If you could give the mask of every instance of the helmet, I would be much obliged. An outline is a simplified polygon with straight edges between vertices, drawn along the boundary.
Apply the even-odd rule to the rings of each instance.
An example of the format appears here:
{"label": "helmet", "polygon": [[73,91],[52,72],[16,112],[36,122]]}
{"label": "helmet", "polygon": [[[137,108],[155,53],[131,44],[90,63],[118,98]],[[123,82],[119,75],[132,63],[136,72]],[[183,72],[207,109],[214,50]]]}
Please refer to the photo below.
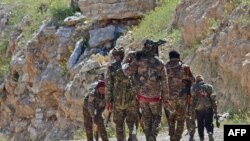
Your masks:
{"label": "helmet", "polygon": [[114,56],[118,55],[123,57],[122,58],[124,57],[124,48],[122,47],[115,47],[114,49],[113,47],[112,54]]}

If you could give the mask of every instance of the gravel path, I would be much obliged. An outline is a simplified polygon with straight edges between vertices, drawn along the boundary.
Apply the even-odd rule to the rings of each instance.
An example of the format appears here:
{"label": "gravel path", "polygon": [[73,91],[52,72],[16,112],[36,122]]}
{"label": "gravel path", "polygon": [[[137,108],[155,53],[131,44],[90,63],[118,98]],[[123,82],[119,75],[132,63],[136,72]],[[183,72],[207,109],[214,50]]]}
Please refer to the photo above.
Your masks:
{"label": "gravel path", "polygon": [[[224,136],[223,132],[223,128],[222,127],[220,128],[215,128],[214,133],[214,140],[217,141],[223,141],[223,136]],[[166,133],[162,132],[158,135],[157,140],[158,141],[170,141],[170,137],[168,135],[167,130]],[[186,134],[187,132],[188,131],[184,131],[181,141],[188,141],[189,139],[189,135]],[[138,136],[138,141],[146,141],[145,137],[141,135],[142,136]],[[195,141],[199,141],[198,131],[196,129],[195,137]],[[208,137],[205,129],[205,141],[208,141]],[[110,141],[116,141],[116,139],[115,138],[111,138]],[[79,141],[87,141],[85,140],[76,140]],[[75,140],[70,140],[73,141]],[[101,141],[101,139],[99,140]]]}

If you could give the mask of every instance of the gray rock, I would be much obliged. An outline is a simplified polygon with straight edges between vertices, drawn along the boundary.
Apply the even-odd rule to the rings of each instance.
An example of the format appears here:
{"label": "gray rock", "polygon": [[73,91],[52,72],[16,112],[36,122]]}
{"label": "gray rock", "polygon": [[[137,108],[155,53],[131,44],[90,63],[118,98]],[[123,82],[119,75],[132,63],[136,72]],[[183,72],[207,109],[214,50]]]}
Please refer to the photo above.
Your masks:
{"label": "gray rock", "polygon": [[79,58],[83,52],[84,50],[83,43],[83,39],[80,40],[76,43],[75,48],[70,57],[67,63],[67,67],[69,71],[75,64],[76,64],[79,59]]}
{"label": "gray rock", "polygon": [[83,20],[87,18],[86,17],[82,15],[80,16],[72,16],[65,18],[65,19],[64,21],[65,25],[70,26],[74,26],[79,23],[83,21],[85,21]]}
{"label": "gray rock", "polygon": [[89,31],[90,36],[89,45],[91,47],[96,47],[106,42],[113,40],[115,37],[115,26],[111,25],[103,28],[96,29]]}
{"label": "gray rock", "polygon": [[142,16],[149,11],[153,9],[156,5],[156,0],[118,0],[120,1],[114,0],[79,0],[79,6],[83,14],[92,19],[99,20],[116,19],[133,18],[137,18]]}

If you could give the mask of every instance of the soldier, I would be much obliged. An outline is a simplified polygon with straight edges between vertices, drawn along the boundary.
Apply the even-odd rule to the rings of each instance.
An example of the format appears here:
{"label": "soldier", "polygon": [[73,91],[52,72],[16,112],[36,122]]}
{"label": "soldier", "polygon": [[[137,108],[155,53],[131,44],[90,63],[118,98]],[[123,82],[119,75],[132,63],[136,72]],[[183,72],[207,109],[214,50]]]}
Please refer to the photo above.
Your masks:
{"label": "soldier", "polygon": [[95,137],[97,141],[99,132],[103,141],[108,141],[108,137],[107,132],[104,125],[104,120],[102,117],[102,112],[104,111],[105,107],[105,95],[104,97],[105,91],[105,83],[104,81],[100,81],[96,84],[92,84],[94,88],[94,89],[90,91],[90,93],[86,96],[84,100],[83,113],[84,119],[84,123],[87,139],[89,141],[93,141],[93,122],[95,126]]}
{"label": "soldier", "polygon": [[208,133],[209,141],[214,141],[213,134],[213,114],[217,115],[217,107],[216,96],[214,92],[213,94],[213,86],[210,84],[204,82],[204,80],[203,76],[199,75],[196,78],[196,83],[192,88],[192,93],[193,97],[192,108],[196,113],[198,126],[198,130],[199,136],[201,141],[204,141],[204,125],[206,128]]}
{"label": "soldier", "polygon": [[108,109],[111,109],[111,108],[109,108],[111,103],[113,116],[113,119],[116,125],[116,136],[118,141],[123,141],[126,139],[125,130],[125,124],[124,126],[125,119],[129,130],[129,136],[128,141],[137,140],[136,137],[136,124],[138,117],[137,109],[136,104],[136,100],[135,96],[132,91],[132,84],[130,78],[124,75],[121,63],[124,57],[124,49],[125,48],[121,47],[119,48],[115,48],[112,50],[112,54],[115,60],[108,68],[108,70],[106,76],[106,83],[107,81],[106,90],[106,102],[108,106]]}
{"label": "soldier", "polygon": [[[176,51],[173,51],[169,52],[169,57],[170,61],[166,64],[167,73],[168,77],[169,91],[169,109],[165,108],[165,112],[168,120],[169,126],[169,130],[170,140],[173,141],[180,141],[184,128],[184,124],[186,116],[185,114],[187,113],[188,101],[190,101],[190,89],[192,81],[194,81],[194,78],[190,69],[188,65],[184,64],[180,59],[180,54]],[[176,125],[177,122],[177,127]]]}
{"label": "soldier", "polygon": [[162,101],[167,103],[168,95],[168,85],[167,81],[166,70],[163,63],[159,58],[155,56],[155,52],[156,42],[149,40],[145,40],[144,45],[142,51],[134,52],[129,53],[127,57],[124,59],[123,66],[123,70],[126,75],[133,77],[133,82],[135,89],[137,99],[139,103],[139,106],[141,110],[141,122],[142,122],[147,141],[155,141],[159,130],[159,125],[161,121],[162,111]]}

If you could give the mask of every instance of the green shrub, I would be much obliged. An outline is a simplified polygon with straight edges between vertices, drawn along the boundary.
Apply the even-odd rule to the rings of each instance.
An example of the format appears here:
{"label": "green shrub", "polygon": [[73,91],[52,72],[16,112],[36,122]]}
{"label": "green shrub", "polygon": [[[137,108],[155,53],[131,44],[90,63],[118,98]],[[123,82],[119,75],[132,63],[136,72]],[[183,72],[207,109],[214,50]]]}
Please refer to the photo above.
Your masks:
{"label": "green shrub", "polygon": [[0,54],[0,79],[3,79],[4,75],[8,73],[9,71],[9,65],[10,59],[8,58],[3,57],[2,55],[2,58]]}
{"label": "green shrub", "polygon": [[63,21],[66,17],[71,16],[75,13],[74,9],[68,6],[68,0],[55,0],[51,3],[50,8],[50,10],[53,21],[55,21],[57,25],[62,25],[63,23]]}
{"label": "green shrub", "polygon": [[69,7],[70,1],[71,0],[3,0],[3,2],[10,6],[10,5],[14,6],[14,10],[11,11],[11,14],[9,22],[10,25],[15,25],[19,23],[20,23],[24,16],[26,16],[30,19],[30,23],[28,26],[24,27],[23,34],[24,35],[22,39],[24,42],[32,38],[34,32],[39,29],[39,28],[42,24],[43,21],[49,21],[52,17],[54,22],[58,25],[62,25],[64,18],[65,18],[74,14],[74,10]]}
{"label": "green shrub", "polygon": [[138,26],[134,26],[132,29],[133,35],[134,33],[134,38],[136,42],[140,41],[146,38],[149,38],[157,40],[162,38],[166,37],[167,33],[166,29],[170,24],[172,20],[175,13],[175,9],[177,5],[180,2],[177,0],[162,0],[162,3],[160,7],[156,7],[155,10],[151,11],[148,15],[143,18],[141,22]]}
{"label": "green shrub", "polygon": [[230,112],[229,111],[230,115],[229,119],[228,119],[224,121],[223,120],[223,124],[249,124],[250,122],[250,113],[249,109],[248,111],[243,111],[239,109],[238,111]]}
{"label": "green shrub", "polygon": [[2,37],[4,38],[0,39],[0,54],[5,54],[6,51],[8,46],[8,38],[6,37]]}

